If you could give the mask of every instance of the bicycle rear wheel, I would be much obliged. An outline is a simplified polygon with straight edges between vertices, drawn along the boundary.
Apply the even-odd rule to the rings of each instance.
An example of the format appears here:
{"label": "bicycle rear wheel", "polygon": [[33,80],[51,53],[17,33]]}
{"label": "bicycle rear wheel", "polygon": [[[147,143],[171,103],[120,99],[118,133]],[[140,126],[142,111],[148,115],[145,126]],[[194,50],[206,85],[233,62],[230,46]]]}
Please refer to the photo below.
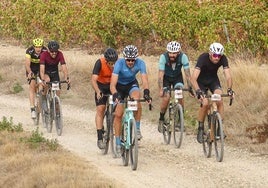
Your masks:
{"label": "bicycle rear wheel", "polygon": [[167,120],[166,118],[163,124],[163,133],[164,143],[166,144],[170,144],[171,138],[171,127],[169,117]]}
{"label": "bicycle rear wheel", "polygon": [[214,143],[215,149],[216,158],[218,162],[222,162],[224,154],[224,137],[222,121],[220,114],[217,112],[215,115],[214,123],[215,129],[214,129],[216,134],[215,135],[215,139]]}
{"label": "bicycle rear wheel", "polygon": [[181,146],[183,138],[184,129],[184,125],[183,110],[181,105],[179,103],[174,109],[174,124],[173,128],[174,136],[174,142],[176,147],[179,148]]}
{"label": "bicycle rear wheel", "polygon": [[63,127],[62,118],[62,112],[60,100],[58,96],[55,96],[54,99],[54,105],[55,109],[54,107],[55,111],[54,113],[55,117],[55,125],[56,131],[58,136],[61,136]]}
{"label": "bicycle rear wheel", "polygon": [[110,127],[112,126],[111,122],[112,124],[111,117],[112,119],[111,115],[108,110],[105,113],[105,122],[103,128],[103,141],[105,145],[105,147],[106,148],[102,149],[102,153],[103,155],[107,154],[109,148],[110,134]]}
{"label": "bicycle rear wheel", "polygon": [[121,153],[123,164],[124,166],[128,166],[129,158],[129,150],[126,145],[127,143],[127,136],[128,138],[127,129],[128,129],[127,126],[128,126],[126,122],[124,122],[122,126],[121,137],[121,143],[122,141],[121,149]]}
{"label": "bicycle rear wheel", "polygon": [[211,157],[212,146],[212,142],[210,138],[210,133],[211,119],[210,115],[207,115],[207,116],[204,122],[205,122],[204,125],[203,143],[203,150],[204,154],[207,158]]}
{"label": "bicycle rear wheel", "polygon": [[132,170],[136,170],[137,169],[138,159],[138,144],[137,131],[135,119],[131,119],[129,123],[130,133],[129,137],[130,137],[131,144],[130,147],[130,161],[132,169]]}

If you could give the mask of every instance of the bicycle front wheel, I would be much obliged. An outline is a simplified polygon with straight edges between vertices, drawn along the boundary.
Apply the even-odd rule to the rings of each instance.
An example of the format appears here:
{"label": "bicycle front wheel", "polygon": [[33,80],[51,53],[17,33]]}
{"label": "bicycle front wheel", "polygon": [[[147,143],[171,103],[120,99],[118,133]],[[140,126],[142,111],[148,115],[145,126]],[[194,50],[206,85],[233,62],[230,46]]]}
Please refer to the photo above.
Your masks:
{"label": "bicycle front wheel", "polygon": [[34,120],[34,124],[37,125],[39,125],[41,111],[41,107],[40,103],[41,105],[40,100],[41,97],[38,92],[36,95],[35,101],[36,103],[35,107],[36,117]]}
{"label": "bicycle front wheel", "polygon": [[205,122],[204,125],[203,143],[203,150],[204,154],[207,158],[211,157],[212,145],[212,143],[210,133],[211,119],[211,115],[207,115],[207,116],[204,122]]}
{"label": "bicycle front wheel", "polygon": [[169,118],[167,120],[166,118],[163,124],[163,133],[164,143],[166,144],[170,144],[171,138],[171,126]]}
{"label": "bicycle front wheel", "polygon": [[218,162],[222,162],[224,153],[224,137],[222,121],[220,114],[218,112],[215,114],[214,125],[215,126],[214,129],[216,134],[215,135],[215,142],[214,142],[216,158]]}
{"label": "bicycle front wheel", "polygon": [[58,136],[61,136],[63,127],[62,120],[62,112],[60,100],[58,96],[55,96],[54,101],[55,113],[54,111],[55,119],[55,123],[56,131]]}
{"label": "bicycle front wheel", "polygon": [[102,151],[103,156],[104,155],[107,154],[109,148],[110,134],[110,127],[112,126],[111,122],[112,123],[111,117],[112,118],[110,113],[108,112],[110,111],[106,111],[105,114],[105,122],[103,128],[103,141],[105,145],[105,147]]}
{"label": "bicycle front wheel", "polygon": [[138,144],[137,131],[135,119],[131,119],[129,123],[130,133],[129,137],[131,142],[130,149],[130,162],[131,164],[132,170],[136,170],[137,169],[138,159]]}
{"label": "bicycle front wheel", "polygon": [[130,143],[127,143],[127,137],[129,136],[127,132],[128,132],[128,128],[129,128],[126,122],[125,121],[122,125],[121,138],[122,145],[121,146],[121,153],[123,164],[124,166],[128,166],[129,158],[129,149],[127,145]]}
{"label": "bicycle front wheel", "polygon": [[174,127],[173,125],[174,141],[175,145],[178,149],[181,146],[183,138],[184,126],[183,110],[181,105],[179,103],[174,109]]}

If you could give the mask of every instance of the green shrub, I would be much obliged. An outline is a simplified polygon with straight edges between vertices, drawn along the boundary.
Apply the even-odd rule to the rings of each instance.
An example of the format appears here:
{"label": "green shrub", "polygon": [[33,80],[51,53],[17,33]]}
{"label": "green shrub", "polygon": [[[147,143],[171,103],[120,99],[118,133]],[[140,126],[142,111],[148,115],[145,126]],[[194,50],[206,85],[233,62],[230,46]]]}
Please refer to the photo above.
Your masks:
{"label": "green shrub", "polygon": [[23,91],[23,89],[21,85],[17,82],[16,82],[13,87],[13,91],[14,93],[18,93],[22,91]]}

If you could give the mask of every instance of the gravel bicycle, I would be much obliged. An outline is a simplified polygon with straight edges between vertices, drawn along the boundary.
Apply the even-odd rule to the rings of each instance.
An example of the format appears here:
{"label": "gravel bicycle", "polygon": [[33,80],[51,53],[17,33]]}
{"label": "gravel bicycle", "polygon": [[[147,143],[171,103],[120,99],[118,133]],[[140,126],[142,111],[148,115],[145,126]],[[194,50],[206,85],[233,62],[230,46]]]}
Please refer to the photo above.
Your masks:
{"label": "gravel bicycle", "polygon": [[43,118],[42,109],[42,105],[41,107],[42,101],[41,92],[40,83],[42,82],[39,76],[39,74],[35,75],[33,74],[32,73],[31,78],[27,79],[28,83],[30,84],[31,81],[34,80],[36,81],[35,88],[35,106],[34,106],[36,114],[36,118],[33,119],[34,125],[39,125],[40,117],[41,115]]}
{"label": "gravel bicycle", "polygon": [[174,142],[176,147],[178,148],[181,146],[183,138],[184,128],[184,119],[183,108],[179,101],[183,99],[183,91],[189,91],[189,89],[180,87],[176,88],[169,88],[165,87],[164,89],[164,93],[169,93],[170,95],[169,105],[168,112],[165,117],[165,119],[162,126],[164,142],[169,145],[171,140],[171,136],[173,133]]}
{"label": "gravel bicycle", "polygon": [[224,139],[225,137],[223,129],[222,120],[221,116],[217,109],[217,105],[216,103],[221,100],[222,97],[230,97],[230,102],[229,104],[231,107],[233,98],[231,97],[227,94],[213,94],[211,95],[206,95],[205,97],[209,99],[208,114],[206,118],[204,126],[203,143],[203,149],[204,153],[207,158],[211,157],[212,147],[212,143],[214,143],[216,158],[217,161],[220,162],[223,160],[224,152]]}
{"label": "gravel bicycle", "polygon": [[[137,133],[136,122],[134,116],[134,111],[137,111],[138,107],[138,102],[146,102],[146,100],[144,99],[124,99],[122,102],[124,103],[124,107],[125,107],[123,116],[122,120],[121,139],[121,154],[124,166],[128,166],[129,160],[130,160],[132,170],[136,170],[137,169],[138,159],[138,142]],[[152,106],[150,102],[149,106],[149,110],[152,110]]]}
{"label": "gravel bicycle", "polygon": [[[51,133],[52,131],[53,120],[54,120],[57,134],[59,137],[62,133],[63,126],[62,119],[62,111],[61,106],[60,99],[56,92],[59,90],[60,90],[60,85],[63,83],[68,83],[67,81],[54,81],[52,82],[46,82],[46,83],[48,86],[48,90],[46,96],[43,100],[42,106],[44,111],[44,114],[45,124],[48,132]],[[70,87],[69,83],[68,85],[67,89],[68,91]]]}

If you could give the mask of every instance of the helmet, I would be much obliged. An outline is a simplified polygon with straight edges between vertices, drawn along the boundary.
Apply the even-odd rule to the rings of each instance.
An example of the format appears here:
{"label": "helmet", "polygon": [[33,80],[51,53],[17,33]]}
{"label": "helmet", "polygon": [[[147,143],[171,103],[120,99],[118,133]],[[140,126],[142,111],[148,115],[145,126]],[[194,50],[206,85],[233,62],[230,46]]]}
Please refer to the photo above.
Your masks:
{"label": "helmet", "polygon": [[137,58],[138,56],[138,50],[136,46],[133,45],[130,45],[126,46],[123,50],[123,54],[125,58]]}
{"label": "helmet", "polygon": [[52,51],[58,51],[58,50],[60,47],[57,41],[51,40],[53,41],[49,41],[48,46],[49,50]]}
{"label": "helmet", "polygon": [[223,55],[224,51],[224,48],[222,44],[218,43],[214,42],[216,43],[213,43],[211,44],[209,49],[211,53],[212,52],[214,54]]}
{"label": "helmet", "polygon": [[44,41],[42,40],[44,39],[39,38],[35,38],[37,39],[33,39],[33,46],[35,47],[39,47],[43,46]]}
{"label": "helmet", "polygon": [[116,49],[111,48],[107,48],[105,52],[104,51],[104,56],[107,61],[111,61],[114,62],[118,59],[118,55],[116,51],[114,50]]}
{"label": "helmet", "polygon": [[167,46],[167,51],[173,53],[179,52],[181,48],[180,42],[179,44],[177,41],[172,41],[168,43]]}

